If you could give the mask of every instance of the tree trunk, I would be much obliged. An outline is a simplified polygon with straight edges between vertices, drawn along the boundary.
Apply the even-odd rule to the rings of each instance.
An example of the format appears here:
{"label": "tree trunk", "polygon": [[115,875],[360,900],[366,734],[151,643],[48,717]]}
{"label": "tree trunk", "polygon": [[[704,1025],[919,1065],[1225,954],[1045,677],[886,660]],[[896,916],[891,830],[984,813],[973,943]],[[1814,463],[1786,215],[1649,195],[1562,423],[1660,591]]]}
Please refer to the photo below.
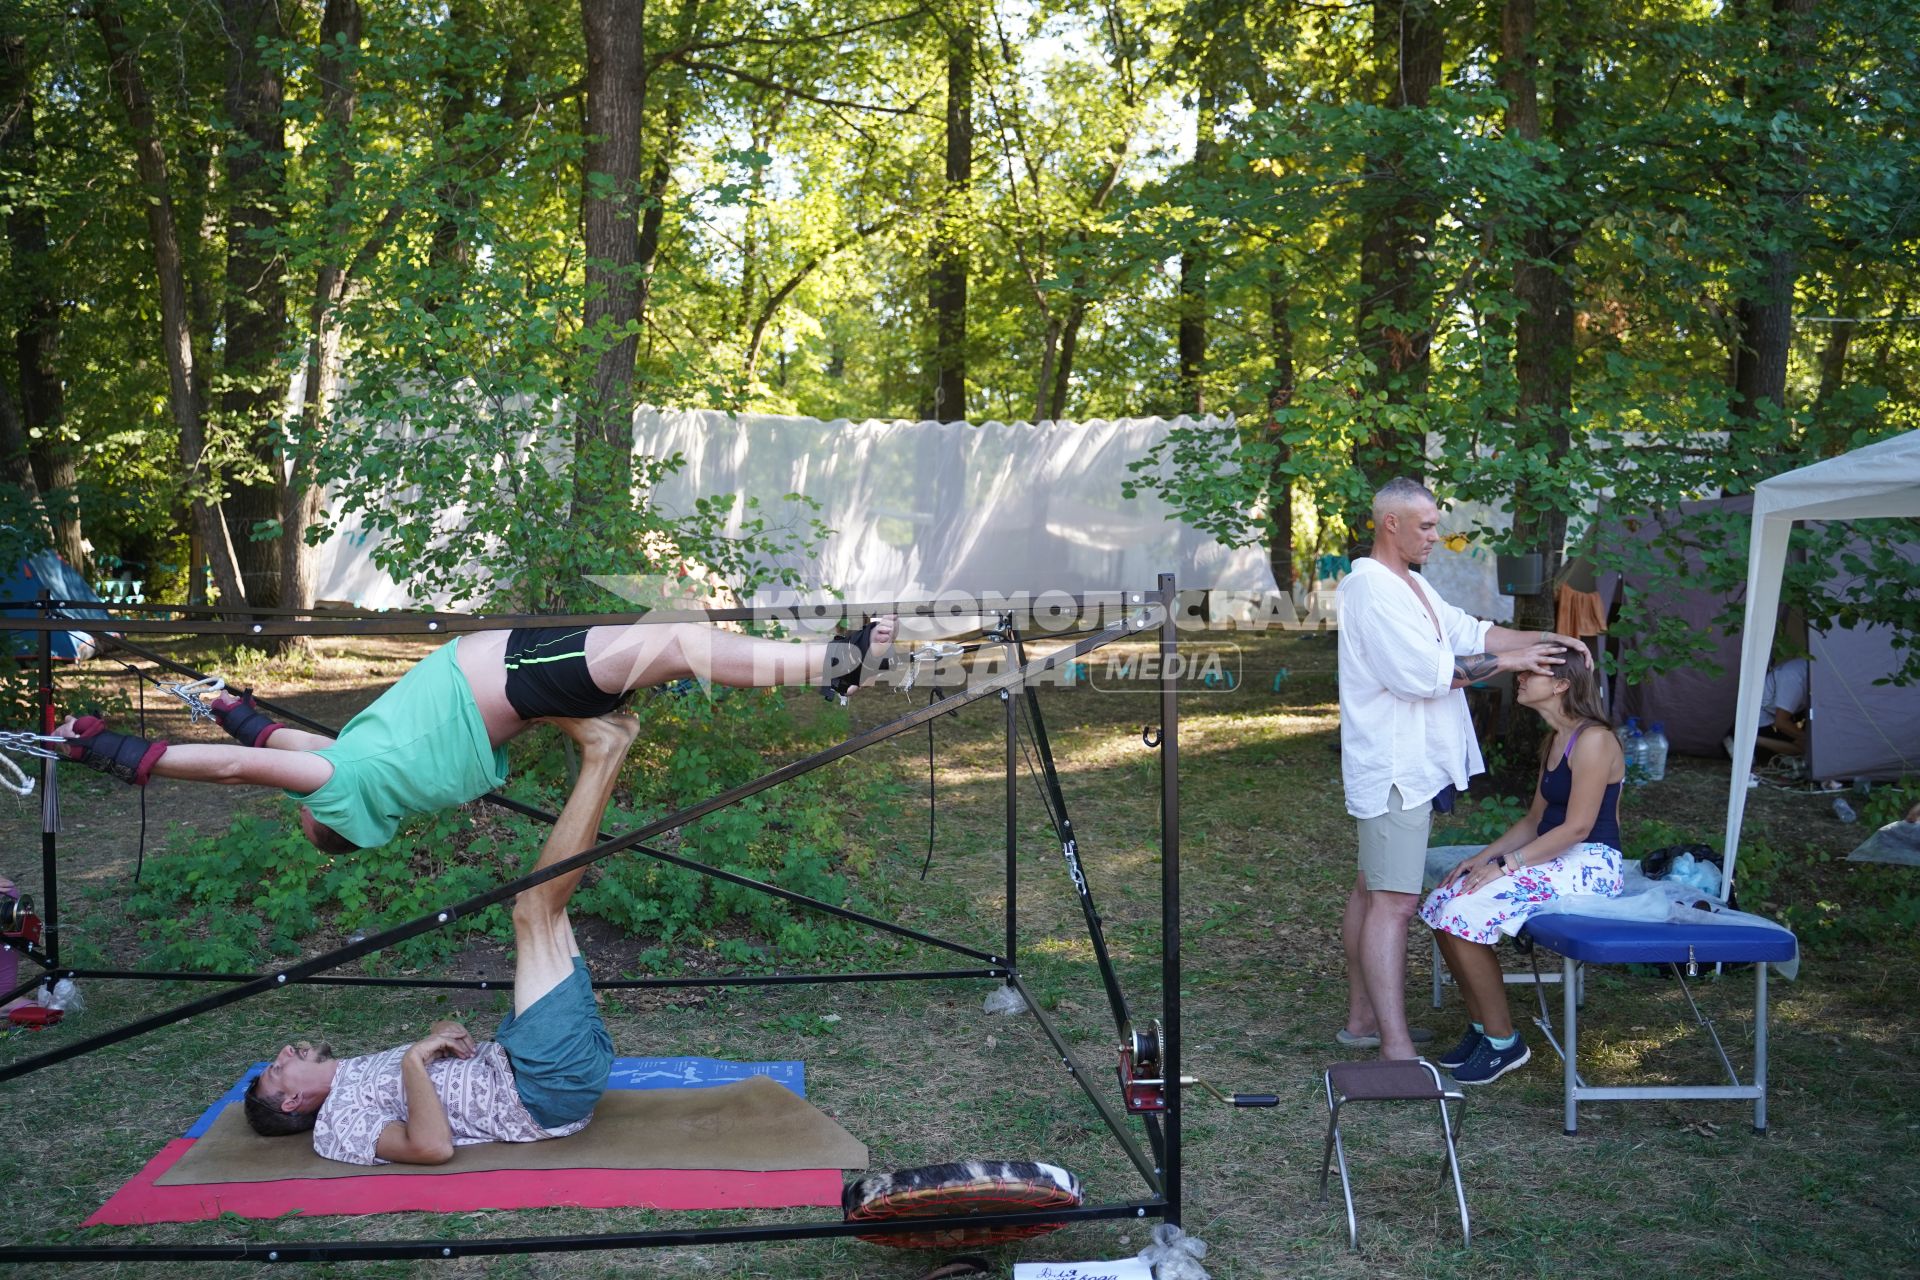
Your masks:
{"label": "tree trunk", "polygon": [[653,272],[658,256],[664,222],[665,201],[684,121],[682,109],[676,104],[667,107],[661,143],[647,181],[639,230],[636,261],[637,293],[635,301],[635,325],[639,332],[646,332],[652,297]]}
{"label": "tree trunk", "polygon": [[[6,406],[12,423],[2,444],[11,471],[25,471],[30,482],[23,486],[43,499],[56,552],[84,573],[87,567],[78,502],[76,465],[72,447],[63,439],[64,389],[58,364],[61,322],[45,218],[37,191],[29,191],[26,198],[11,201],[7,218],[8,270],[4,278],[8,293],[15,295],[20,320],[12,338],[19,374],[20,404]],[[0,38],[0,158],[26,185],[34,183],[38,169],[32,72],[24,36]]]}
{"label": "tree trunk", "polygon": [[1270,461],[1266,489],[1269,527],[1267,541],[1269,562],[1276,583],[1283,596],[1290,592],[1294,576],[1295,549],[1293,544],[1291,474],[1285,469],[1291,460],[1291,449],[1283,437],[1282,412],[1290,406],[1296,386],[1292,332],[1289,313],[1290,293],[1276,273],[1267,281],[1270,375],[1267,397],[1269,417],[1267,428],[1275,451]]}
{"label": "tree trunk", "polygon": [[[1513,332],[1516,391],[1514,451],[1532,453],[1542,448],[1553,470],[1569,453],[1575,326],[1572,270],[1582,231],[1559,207],[1566,203],[1553,191],[1537,206],[1517,209],[1516,223],[1522,228],[1520,253],[1513,266],[1513,294],[1518,306]],[[1501,84],[1508,102],[1506,128],[1511,139],[1530,144],[1567,139],[1575,130],[1582,70],[1576,44],[1583,26],[1573,5],[1567,8],[1551,71],[1551,138],[1542,125],[1538,72],[1544,40],[1538,28],[1535,0],[1507,0],[1502,21]],[[1515,544],[1542,557],[1542,589],[1514,597],[1514,628],[1527,631],[1553,630],[1557,589],[1564,575],[1567,496],[1551,486],[1539,491],[1523,478],[1513,492],[1513,537]],[[1510,727],[1513,759],[1531,760],[1543,728],[1536,717],[1522,717]]]}
{"label": "tree trunk", "polygon": [[[1732,410],[1737,418],[1754,420],[1770,408],[1784,408],[1798,262],[1788,242],[1805,209],[1803,149],[1787,146],[1785,155],[1775,159],[1771,153],[1776,144],[1763,137],[1755,141],[1756,158],[1769,171],[1759,182],[1754,201],[1757,207],[1756,246],[1750,264],[1751,284],[1736,301],[1732,383]],[[1778,113],[1796,110],[1806,90],[1804,69],[1816,0],[1772,0],[1768,51],[1777,70],[1762,79],[1754,109],[1764,128]]]}
{"label": "tree trunk", "polygon": [[[1207,340],[1207,254],[1201,244],[1191,241],[1183,247],[1180,264],[1176,342],[1179,384],[1183,411],[1199,416],[1205,411],[1203,372]],[[1217,76],[1210,59],[1203,61],[1202,83],[1199,90],[1192,172],[1194,180],[1203,180],[1212,171],[1216,149]]]}
{"label": "tree trunk", "polygon": [[1053,376],[1062,330],[1062,320],[1056,315],[1048,315],[1043,335],[1041,358],[1036,376],[1033,413],[1030,421],[1037,423],[1048,418],[1048,407],[1053,389]]}
{"label": "tree trunk", "polygon": [[576,431],[576,510],[589,522],[598,514],[624,513],[631,505],[632,394],[636,360],[640,286],[638,278],[641,150],[646,87],[644,28],[646,0],[581,0],[587,58],[585,183],[582,200],[587,296],[584,313],[584,333],[598,348]]}
{"label": "tree trunk", "polygon": [[[337,374],[339,339],[335,310],[345,293],[347,274],[343,264],[349,230],[343,215],[330,229],[328,241],[331,260],[318,269],[308,309],[308,336],[299,437],[285,448],[278,473],[284,477],[280,498],[283,535],[280,543],[282,606],[300,611],[315,605],[314,553],[305,540],[306,531],[320,521],[325,490],[316,481],[313,454],[329,429],[333,384]],[[357,0],[325,0],[315,72],[321,86],[322,132],[338,143],[327,172],[327,207],[343,209],[354,179],[348,142],[357,106],[355,68],[362,39],[362,16]]]}
{"label": "tree trunk", "polygon": [[[1859,325],[1853,318],[1840,318],[1831,323],[1819,357],[1820,379],[1812,413],[1813,429],[1822,443],[1820,447],[1823,456],[1834,456],[1846,450],[1851,440],[1846,421],[1832,421],[1832,402],[1844,385],[1846,361]],[[1849,299],[1845,306],[1852,311],[1867,305],[1863,300]]]}
{"label": "tree trunk", "polygon": [[36,502],[39,496],[37,484],[27,452],[24,428],[12,391],[4,378],[0,378],[0,482],[20,488],[29,502]]}
{"label": "tree trunk", "polygon": [[280,481],[275,474],[277,421],[284,394],[278,358],[286,335],[287,304],[284,265],[267,240],[284,219],[284,87],[275,67],[261,58],[258,42],[284,38],[278,0],[223,0],[222,12],[228,52],[226,112],[239,140],[225,149],[224,162],[228,203],[224,305],[224,363],[220,410],[227,430],[237,432],[266,475],[236,484],[227,509],[240,530],[236,553],[250,603],[275,606],[281,599],[279,538],[254,539],[257,524],[280,520]]}
{"label": "tree trunk", "polygon": [[[1400,172],[1400,156],[1388,151],[1368,157],[1357,322],[1357,345],[1374,367],[1366,390],[1384,395],[1387,403],[1404,404],[1424,394],[1429,384],[1432,298],[1422,259],[1433,235],[1437,210]],[[1373,0],[1373,40],[1377,64],[1383,75],[1381,101],[1389,110],[1423,110],[1439,80],[1446,35],[1442,16],[1430,0]],[[1424,440],[1382,429],[1354,448],[1354,462],[1369,492],[1397,474],[1418,474],[1424,472]],[[1364,512],[1350,514],[1350,548],[1371,541],[1364,534]]]}
{"label": "tree trunk", "polygon": [[[1057,357],[1052,372],[1052,381],[1045,417],[1055,420],[1064,419],[1079,334],[1088,312],[1087,281],[1084,271],[1076,271],[1072,281],[1066,314],[1061,323]],[[1103,181],[1087,207],[1090,214],[1100,214],[1117,186],[1128,156],[1128,145],[1124,141],[1114,149],[1114,155]],[[1077,233],[1071,243],[1077,245],[1081,240]]]}
{"label": "tree trunk", "polygon": [[[436,187],[435,204],[437,214],[429,248],[428,292],[423,304],[429,312],[437,313],[446,303],[460,298],[463,280],[472,258],[471,228],[467,225],[475,205],[472,185],[463,178],[469,157],[458,152],[463,124],[469,115],[482,106],[481,89],[470,64],[457,62],[446,71],[438,143],[447,150],[448,174]],[[451,44],[461,45],[476,36],[481,17],[470,0],[451,0],[444,11]]]}
{"label": "tree trunk", "polygon": [[203,543],[216,586],[228,604],[245,606],[246,600],[225,522],[220,518],[216,479],[206,471],[204,415],[194,380],[192,334],[187,311],[187,295],[164,150],[157,132],[152,103],[116,8],[105,0],[93,5],[92,14],[108,54],[112,83],[127,112],[135,149],[159,288],[163,347],[169,379],[168,407],[179,435],[179,458],[187,483],[193,523]]}
{"label": "tree trunk", "polygon": [[1088,301],[1077,290],[1070,301],[1062,324],[1058,352],[1053,372],[1053,378],[1047,417],[1054,420],[1062,420],[1066,415],[1066,407],[1077,348],[1078,337],[1088,310]]}
{"label": "tree trunk", "polygon": [[965,244],[965,227],[970,218],[973,138],[972,102],[975,35],[971,10],[962,8],[948,31],[945,136],[945,186],[932,253],[933,265],[929,295],[933,332],[927,379],[930,398],[922,416],[934,421],[963,421],[966,417],[968,259]]}

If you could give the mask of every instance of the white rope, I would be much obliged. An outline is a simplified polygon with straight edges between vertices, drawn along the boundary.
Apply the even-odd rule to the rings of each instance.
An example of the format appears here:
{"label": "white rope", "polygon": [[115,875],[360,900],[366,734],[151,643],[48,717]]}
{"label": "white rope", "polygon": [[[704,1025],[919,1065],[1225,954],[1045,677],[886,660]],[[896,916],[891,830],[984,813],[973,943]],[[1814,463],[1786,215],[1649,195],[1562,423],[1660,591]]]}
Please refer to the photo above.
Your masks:
{"label": "white rope", "polygon": [[31,796],[35,781],[26,775],[13,760],[0,754],[0,785],[22,797]]}
{"label": "white rope", "polygon": [[[58,760],[64,758],[62,752],[51,748],[64,745],[66,739],[28,732],[0,731],[0,748],[41,758]],[[16,762],[5,755],[0,753],[0,785],[22,797],[31,796],[35,781],[23,771]]]}

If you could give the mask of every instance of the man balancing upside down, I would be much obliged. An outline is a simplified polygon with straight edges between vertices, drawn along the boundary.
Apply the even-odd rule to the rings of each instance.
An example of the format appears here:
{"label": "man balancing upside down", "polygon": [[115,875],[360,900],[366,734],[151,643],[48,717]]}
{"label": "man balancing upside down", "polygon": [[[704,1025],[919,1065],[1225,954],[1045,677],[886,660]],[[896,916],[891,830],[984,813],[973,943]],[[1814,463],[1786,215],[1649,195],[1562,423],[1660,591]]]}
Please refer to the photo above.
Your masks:
{"label": "man balancing upside down", "polygon": [[144,786],[150,777],[279,787],[300,803],[301,830],[318,849],[338,854],[385,844],[404,818],[465,803],[501,786],[508,773],[503,744],[535,722],[595,718],[625,705],[636,688],[690,678],[741,688],[813,682],[843,695],[885,667],[896,619],[882,616],[851,635],[817,643],[785,642],[746,636],[693,623],[609,625],[586,628],[526,628],[472,632],[437,649],[347,724],[337,740],[275,723],[245,698],[223,695],[215,705],[216,719],[244,745],[170,744],[112,732],[96,716],[70,719],[55,732],[72,740],[68,756],[89,768]]}
{"label": "man balancing upside down", "polygon": [[[477,1043],[458,1022],[437,1021],[420,1041],[363,1057],[335,1059],[327,1045],[302,1042],[284,1047],[250,1087],[243,1106],[255,1131],[271,1136],[312,1131],[314,1150],[325,1158],[365,1165],[386,1162],[435,1165],[449,1160],[457,1146],[489,1141],[533,1142],[583,1129],[607,1084],[613,1053],[568,916],[567,905],[584,872],[583,868],[522,891],[514,901],[515,971],[512,1012],[503,1020],[495,1041]],[[631,716],[612,714],[594,719],[553,719],[582,749],[579,779],[542,849],[535,871],[592,846],[637,723]]]}

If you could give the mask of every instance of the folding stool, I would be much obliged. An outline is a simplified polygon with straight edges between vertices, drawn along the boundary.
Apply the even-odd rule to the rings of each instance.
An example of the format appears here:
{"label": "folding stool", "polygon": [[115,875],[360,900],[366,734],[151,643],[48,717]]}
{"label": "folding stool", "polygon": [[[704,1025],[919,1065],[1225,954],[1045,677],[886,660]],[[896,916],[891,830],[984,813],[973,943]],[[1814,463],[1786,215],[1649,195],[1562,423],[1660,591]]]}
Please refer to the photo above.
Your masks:
{"label": "folding stool", "polygon": [[[1458,1162],[1456,1134],[1464,1113],[1464,1093],[1446,1088],[1437,1067],[1423,1060],[1368,1060],[1337,1063],[1326,1070],[1325,1081],[1330,1117],[1320,1180],[1320,1198],[1326,1200],[1330,1167],[1337,1157],[1343,1188],[1351,1248],[1357,1249],[1357,1220],[1340,1126],[1341,1107],[1354,1102],[1392,1101],[1435,1102],[1438,1108],[1444,1147],[1442,1176],[1451,1173],[1461,1219],[1464,1243],[1471,1244],[1469,1216]],[[1459,1111],[1451,1116],[1447,1108],[1450,1102],[1458,1105]]]}

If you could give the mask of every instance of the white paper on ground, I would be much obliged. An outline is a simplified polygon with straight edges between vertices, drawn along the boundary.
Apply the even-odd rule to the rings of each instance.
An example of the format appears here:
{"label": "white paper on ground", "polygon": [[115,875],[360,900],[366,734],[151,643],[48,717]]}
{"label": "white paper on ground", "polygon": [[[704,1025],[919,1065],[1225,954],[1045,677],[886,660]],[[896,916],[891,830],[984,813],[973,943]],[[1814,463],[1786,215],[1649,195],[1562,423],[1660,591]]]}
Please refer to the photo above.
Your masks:
{"label": "white paper on ground", "polygon": [[1136,1257],[1115,1261],[1015,1263],[1012,1280],[1154,1280],[1149,1265]]}

